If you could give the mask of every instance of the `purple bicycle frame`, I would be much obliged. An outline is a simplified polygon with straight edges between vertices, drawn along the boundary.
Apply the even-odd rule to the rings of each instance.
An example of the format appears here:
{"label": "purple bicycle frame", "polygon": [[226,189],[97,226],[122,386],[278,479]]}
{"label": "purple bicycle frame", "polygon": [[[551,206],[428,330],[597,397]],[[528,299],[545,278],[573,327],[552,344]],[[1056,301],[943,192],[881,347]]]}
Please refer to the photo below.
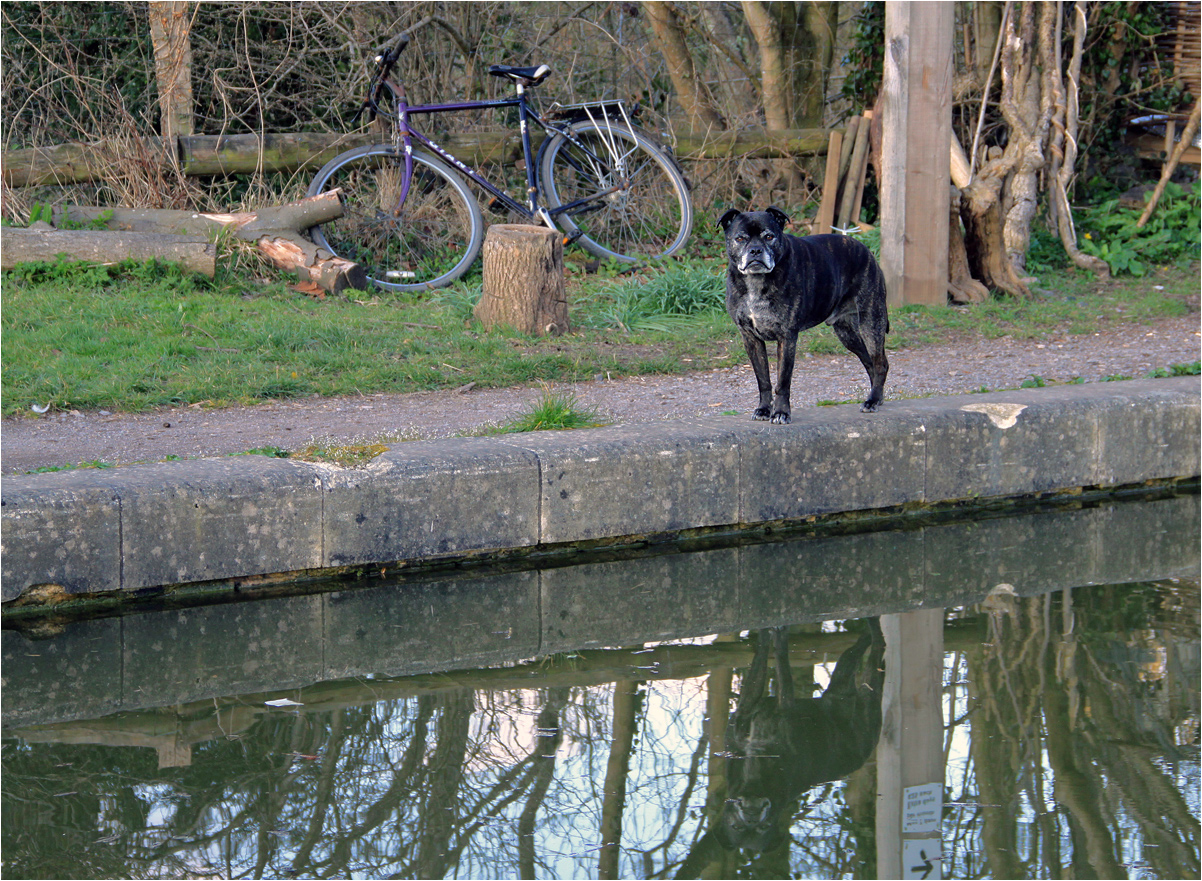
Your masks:
{"label": "purple bicycle frame", "polygon": [[[532,219],[538,218],[547,220],[585,204],[599,200],[623,188],[624,182],[592,195],[552,209],[539,206],[539,190],[528,122],[533,119],[545,132],[563,135],[595,160],[602,161],[564,130],[553,123],[548,123],[531,110],[526,100],[523,87],[519,84],[517,96],[512,98],[427,105],[408,105],[403,87],[385,78],[383,83],[392,93],[395,100],[396,123],[404,150],[404,172],[401,190],[394,213],[398,214],[407,197],[413,174],[413,141],[438,156],[506,206],[510,210]],[[487,109],[497,109],[517,106],[527,182],[527,205],[523,205],[482,177],[473,169],[410,125],[409,115]]]}

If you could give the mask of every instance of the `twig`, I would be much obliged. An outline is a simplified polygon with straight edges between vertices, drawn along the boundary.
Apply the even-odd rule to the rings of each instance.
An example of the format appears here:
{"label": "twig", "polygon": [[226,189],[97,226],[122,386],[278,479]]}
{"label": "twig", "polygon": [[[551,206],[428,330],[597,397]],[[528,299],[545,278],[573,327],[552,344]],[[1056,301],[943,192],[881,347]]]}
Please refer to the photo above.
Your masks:
{"label": "twig", "polygon": [[1143,228],[1154,210],[1168,182],[1185,151],[1191,144],[1199,126],[1201,102],[1196,102],[1188,121],[1179,141],[1162,173],[1161,177],[1149,201],[1136,225],[1138,229]]}

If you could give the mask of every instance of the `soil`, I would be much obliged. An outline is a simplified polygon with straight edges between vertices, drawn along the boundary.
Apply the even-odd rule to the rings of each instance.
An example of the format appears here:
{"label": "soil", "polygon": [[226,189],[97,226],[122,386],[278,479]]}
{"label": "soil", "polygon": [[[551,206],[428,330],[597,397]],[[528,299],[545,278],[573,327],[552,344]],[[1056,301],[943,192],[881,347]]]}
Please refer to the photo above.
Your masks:
{"label": "soil", "polygon": [[[132,414],[71,411],[4,419],[0,431],[0,469],[5,475],[50,467],[102,462],[113,465],[234,454],[267,447],[296,452],[312,444],[345,445],[455,436],[509,420],[543,396],[544,386],[284,400],[248,406],[208,408],[199,405]],[[1193,314],[1084,335],[1056,334],[1038,342],[1011,339],[971,340],[888,352],[891,365],[883,408],[896,399],[1016,388],[1036,376],[1048,384],[1082,380],[1092,383],[1114,375],[1140,379],[1156,369],[1199,360],[1199,315]],[[673,375],[607,379],[550,386],[551,390],[575,395],[580,406],[596,409],[605,421],[627,423],[736,412],[749,418],[756,401],[755,381],[749,365]],[[867,393],[867,377],[850,354],[799,356],[794,377],[792,403],[795,410],[825,402],[859,402]]]}

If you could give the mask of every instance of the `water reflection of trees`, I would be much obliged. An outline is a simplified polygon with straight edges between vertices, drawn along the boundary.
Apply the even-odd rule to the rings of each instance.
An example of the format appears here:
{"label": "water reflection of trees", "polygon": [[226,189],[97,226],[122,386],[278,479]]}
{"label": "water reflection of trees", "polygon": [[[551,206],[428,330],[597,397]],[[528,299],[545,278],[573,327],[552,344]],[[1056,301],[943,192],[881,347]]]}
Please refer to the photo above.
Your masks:
{"label": "water reflection of trees", "polygon": [[[965,690],[953,685],[950,719],[970,722],[970,761],[952,801],[970,805],[944,840],[954,839],[952,874],[957,877],[1128,877],[1135,866],[1165,879],[1199,876],[1198,759],[1198,597],[1195,583],[1177,591],[1155,586],[1068,591],[1020,600],[1000,592],[985,604],[983,644],[957,658],[951,673],[968,684]],[[1191,774],[1193,786],[1182,786],[1177,777]],[[949,728],[949,750],[955,738],[955,721]]]}
{"label": "water reflection of trees", "polygon": [[[626,660],[628,677],[605,685],[589,665],[611,670],[615,654],[589,653],[508,671],[508,687],[484,687],[489,675],[423,680],[421,693],[370,703],[317,705],[263,714],[233,726],[233,712],[192,705],[179,728],[216,718],[227,735],[196,744],[188,767],[159,769],[152,750],[5,741],[3,752],[3,846],[6,877],[234,876],[373,877],[660,877],[673,875],[717,814],[725,798],[725,724],[751,655],[748,642],[730,636],[711,646],[689,646],[705,663],[672,667],[662,650]],[[1109,877],[1138,862],[1160,877],[1198,877],[1198,605],[1196,584],[1179,591],[1161,587],[1101,588],[1025,599],[999,594],[984,605],[955,611],[946,633],[950,810],[944,832],[946,874],[958,877]],[[872,762],[844,781],[823,784],[803,797],[784,847],[740,866],[731,861],[710,867],[721,875],[872,877],[875,782]],[[833,662],[855,639],[852,634],[794,634],[794,676],[804,689],[817,662]],[[512,687],[523,676],[535,687]]]}

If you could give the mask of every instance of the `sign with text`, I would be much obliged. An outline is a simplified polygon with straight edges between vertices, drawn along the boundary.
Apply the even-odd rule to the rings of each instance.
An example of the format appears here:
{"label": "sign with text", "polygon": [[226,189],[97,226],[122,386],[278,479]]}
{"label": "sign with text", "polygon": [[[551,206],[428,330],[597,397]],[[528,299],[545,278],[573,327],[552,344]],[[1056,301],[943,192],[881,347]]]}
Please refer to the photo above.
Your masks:
{"label": "sign with text", "polygon": [[905,787],[903,801],[902,834],[925,834],[939,831],[942,811],[942,786],[938,782]]}

